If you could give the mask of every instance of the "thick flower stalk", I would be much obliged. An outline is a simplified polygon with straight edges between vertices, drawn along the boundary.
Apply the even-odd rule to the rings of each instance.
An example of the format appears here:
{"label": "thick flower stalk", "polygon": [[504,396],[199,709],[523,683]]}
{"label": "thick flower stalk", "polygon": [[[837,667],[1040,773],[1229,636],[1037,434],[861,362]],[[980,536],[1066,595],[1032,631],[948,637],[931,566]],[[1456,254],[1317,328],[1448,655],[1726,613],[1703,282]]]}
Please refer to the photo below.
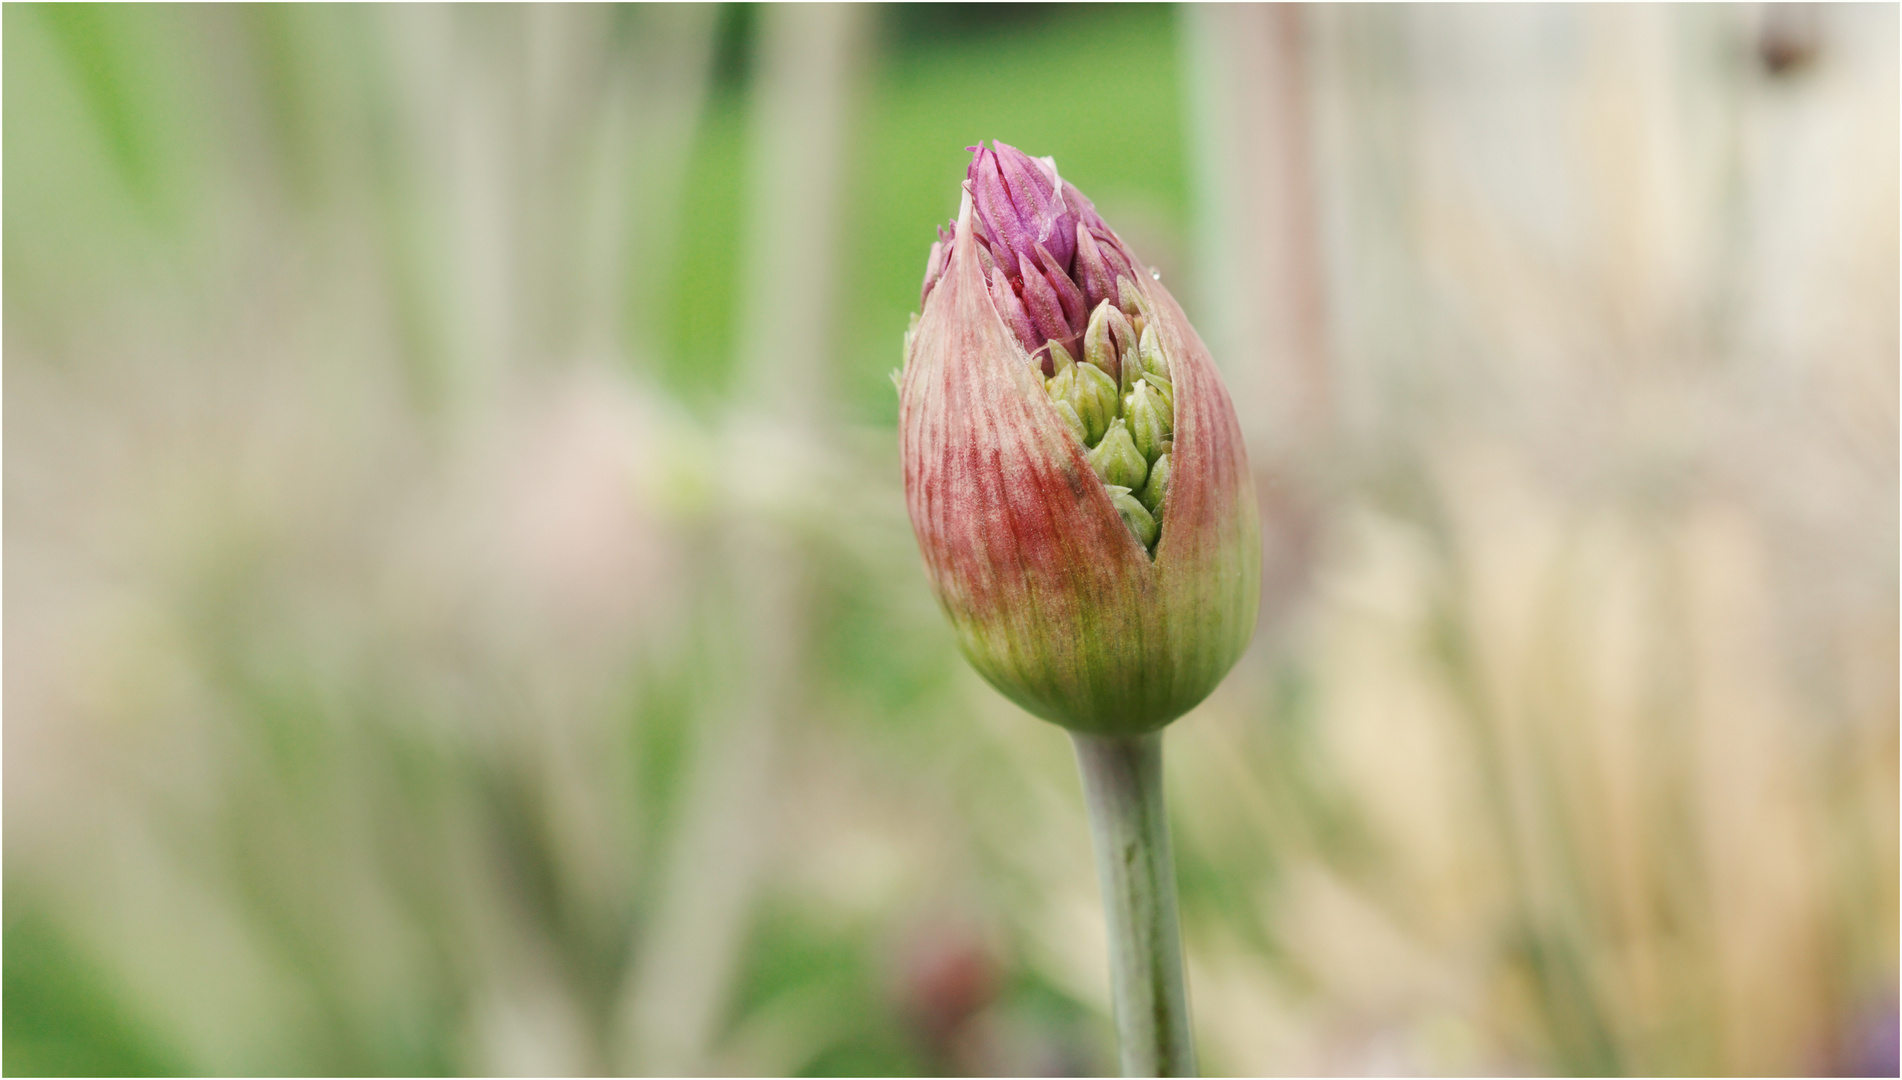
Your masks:
{"label": "thick flower stalk", "polygon": [[1133,735],[1159,729],[1197,704],[1219,683],[1251,639],[1256,616],[1260,557],[1257,512],[1237,419],[1211,357],[1173,298],[1048,158],[1036,160],[1002,143],[975,149],[957,217],[930,250],[920,316],[908,332],[901,380],[901,445],[909,510],[932,584],[973,666],[1003,693],[1036,715],[1086,734]]}

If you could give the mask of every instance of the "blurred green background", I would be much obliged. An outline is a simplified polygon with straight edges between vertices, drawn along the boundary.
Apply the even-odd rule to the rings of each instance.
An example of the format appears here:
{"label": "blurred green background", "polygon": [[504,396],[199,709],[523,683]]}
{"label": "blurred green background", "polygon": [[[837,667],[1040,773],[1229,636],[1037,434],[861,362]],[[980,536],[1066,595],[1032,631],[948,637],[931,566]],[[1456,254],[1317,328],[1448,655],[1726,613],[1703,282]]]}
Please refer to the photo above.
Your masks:
{"label": "blurred green background", "polygon": [[1068,740],[1005,703],[964,666],[928,592],[903,511],[890,380],[935,227],[954,213],[968,145],[990,137],[1051,156],[1183,301],[1228,375],[1259,478],[1267,543],[1263,624],[1252,653],[1167,743],[1187,951],[1203,1066],[1212,1073],[1895,1073],[1897,944],[1898,25],[1895,6],[1481,7],[99,7],[4,8],[5,682],[4,1070],[9,1073],[1093,1074],[1114,1067],[1101,916]]}

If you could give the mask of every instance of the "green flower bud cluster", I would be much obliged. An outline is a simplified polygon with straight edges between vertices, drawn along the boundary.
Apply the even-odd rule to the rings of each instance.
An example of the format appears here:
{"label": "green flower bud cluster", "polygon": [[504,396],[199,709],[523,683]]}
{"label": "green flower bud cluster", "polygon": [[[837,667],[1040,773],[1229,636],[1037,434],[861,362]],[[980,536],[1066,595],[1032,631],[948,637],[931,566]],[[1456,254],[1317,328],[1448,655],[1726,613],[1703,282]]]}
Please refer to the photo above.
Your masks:
{"label": "green flower bud cluster", "polygon": [[1047,345],[1054,374],[1046,380],[1046,390],[1056,410],[1085,448],[1088,462],[1108,490],[1114,505],[1133,534],[1152,554],[1160,536],[1160,520],[1172,470],[1174,403],[1170,369],[1146,305],[1133,287],[1120,278],[1118,295],[1131,300],[1124,308],[1104,298],[1091,315],[1081,343],[1082,359],[1074,358],[1063,344],[1051,339]]}

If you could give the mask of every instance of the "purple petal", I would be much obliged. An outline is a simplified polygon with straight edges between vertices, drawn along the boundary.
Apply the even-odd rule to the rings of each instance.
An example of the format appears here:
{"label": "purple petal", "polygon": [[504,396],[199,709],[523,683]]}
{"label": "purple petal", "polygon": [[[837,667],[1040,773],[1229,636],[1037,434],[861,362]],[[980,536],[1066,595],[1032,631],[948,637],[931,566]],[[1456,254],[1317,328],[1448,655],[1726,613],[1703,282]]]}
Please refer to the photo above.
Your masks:
{"label": "purple petal", "polygon": [[1080,334],[1087,324],[1088,310],[1085,306],[1083,293],[1060,266],[1056,259],[1045,245],[1039,243],[1035,248],[1037,259],[1042,269],[1042,275],[1055,292],[1061,308],[1067,328],[1072,333]]}
{"label": "purple petal", "polygon": [[999,171],[1019,220],[1028,228],[1033,230],[1053,215],[1051,205],[1054,193],[1054,185],[1035,160],[1010,145],[995,141],[992,159]]}
{"label": "purple petal", "polygon": [[1099,229],[1091,228],[1092,236],[1103,256],[1112,278],[1116,276],[1125,276],[1135,279],[1139,276],[1135,257],[1107,227]]}
{"label": "purple petal", "polygon": [[[997,153],[979,146],[969,171],[969,181],[973,198],[973,207],[991,243],[994,256],[999,245],[1014,253],[1025,251],[1035,239],[1034,230],[1025,222],[1001,167]],[[1001,258],[997,261],[1006,267],[1015,265],[1015,259]]]}
{"label": "purple petal", "polygon": [[991,148],[976,146],[965,184],[972,193],[975,216],[991,240],[994,256],[1001,247],[1013,256],[997,260],[1010,269],[1020,260],[1033,258],[1033,247],[1040,242],[1048,247],[1059,268],[1068,275],[1075,253],[1075,229],[1079,219],[1070,198],[1075,189],[1062,182],[1052,160],[1032,158],[1006,143],[994,142]]}
{"label": "purple petal", "polygon": [[1011,329],[1026,352],[1033,351],[1042,344],[1043,339],[1038,336],[1022,303],[1013,291],[1011,284],[1001,268],[993,268],[990,280],[990,291],[993,302],[1006,325]]}
{"label": "purple petal", "polygon": [[[1012,196],[1023,224],[1032,235],[1032,241],[1047,243],[1060,264],[1067,271],[1074,253],[1073,235],[1076,216],[1066,203],[1054,165],[1047,159],[1035,159],[1006,144],[994,140],[996,160]],[[1020,254],[1028,254],[1028,249],[1018,249]]]}
{"label": "purple petal", "polygon": [[1022,300],[1032,325],[1039,334],[1038,342],[1051,339],[1066,341],[1071,332],[1055,290],[1047,279],[1030,264],[1027,259],[1019,265],[1022,283]]}
{"label": "purple petal", "polygon": [[1080,221],[1076,230],[1077,244],[1075,264],[1076,280],[1082,291],[1086,313],[1093,310],[1105,299],[1115,299],[1115,275],[1110,269],[1100,248],[1086,226]]}

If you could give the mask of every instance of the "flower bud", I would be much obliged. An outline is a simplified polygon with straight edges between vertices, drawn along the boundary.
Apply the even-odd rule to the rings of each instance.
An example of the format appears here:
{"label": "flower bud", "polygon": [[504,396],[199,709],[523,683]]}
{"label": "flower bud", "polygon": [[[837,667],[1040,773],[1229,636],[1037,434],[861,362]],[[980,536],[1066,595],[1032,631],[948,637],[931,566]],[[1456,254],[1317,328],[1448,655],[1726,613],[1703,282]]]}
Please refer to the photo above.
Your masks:
{"label": "flower bud", "polygon": [[[989,278],[994,300],[1028,352],[1046,340],[1057,340],[1074,349],[1082,334],[1089,308],[1087,294],[1077,285],[1075,261],[1079,232],[1102,224],[1088,200],[1061,179],[1051,158],[1034,159],[1001,142],[992,148],[976,147],[965,185],[973,201],[973,232]],[[1114,268],[1096,245],[1104,275],[1113,281]],[[923,295],[927,300],[938,279],[928,270]],[[1007,290],[1015,299],[1014,305],[1002,295]]]}
{"label": "flower bud", "polygon": [[1100,304],[1091,315],[1083,337],[1084,358],[1117,380],[1120,392],[1126,392],[1125,384],[1135,363],[1124,365],[1123,358],[1126,354],[1133,361],[1136,355],[1136,339],[1127,317],[1106,300]]}
{"label": "flower bud", "polygon": [[1164,453],[1152,465],[1145,485],[1140,494],[1141,503],[1153,514],[1160,516],[1163,502],[1167,493],[1173,466],[1171,453]]}
{"label": "flower bud", "polygon": [[1086,442],[1092,446],[1102,439],[1119,412],[1119,400],[1115,381],[1100,368],[1086,360],[1073,366],[1074,379],[1067,397],[1086,426],[1089,434]]}
{"label": "flower bud", "polygon": [[1173,385],[1166,379],[1146,371],[1143,375],[1143,383],[1150,387],[1160,398],[1173,418],[1174,402],[1174,392]]}
{"label": "flower bud", "polygon": [[972,147],[975,157],[967,175],[977,212],[993,242],[1021,255],[1037,243],[1049,242],[1051,252],[1067,265],[1074,255],[1075,207],[1067,205],[1053,159],[1034,159],[998,141],[993,148]]}
{"label": "flower bud", "polygon": [[1042,272],[1026,263],[1021,265],[1016,283],[1021,290],[1023,307],[1036,334],[1036,340],[1074,340],[1075,336],[1072,332],[1058,291]]}
{"label": "flower bud", "polygon": [[1088,444],[1089,440],[1087,427],[1078,414],[1070,401],[1062,399],[1054,399],[1053,404],[1059,416],[1074,434],[1080,443]]}
{"label": "flower bud", "polygon": [[1153,546],[1157,538],[1159,529],[1153,516],[1130,492],[1129,488],[1118,486],[1109,486],[1111,500],[1126,526],[1146,547]]}
{"label": "flower bud", "polygon": [[[1071,402],[1076,381],[1076,364],[1058,364],[1055,374],[1046,380],[1046,392],[1053,401]],[[1092,441],[1085,437],[1086,444]]]}
{"label": "flower bud", "polygon": [[1252,636],[1259,590],[1259,525],[1238,423],[1212,359],[1174,300],[1052,163],[999,145],[976,151],[952,234],[927,265],[922,315],[909,338],[901,384],[900,435],[908,508],[932,586],[975,670],[1027,710],[1077,731],[1133,735],[1161,727],[1201,701],[1227,672]]}
{"label": "flower bud", "polygon": [[[1079,222],[1076,228],[1077,240],[1075,265],[1077,282],[1084,294],[1086,307],[1093,312],[1102,302],[1115,296],[1115,274],[1086,224]],[[932,280],[928,275],[927,291]],[[934,259],[937,248],[934,244]]]}
{"label": "flower bud", "polygon": [[[1059,312],[1066,328],[1075,326],[1084,322],[1087,310],[1084,305],[1084,295],[1042,242],[1034,245],[1040,277],[1058,300]],[[1072,333],[1068,340],[1076,340]]]}
{"label": "flower bud", "polygon": [[1053,375],[1060,374],[1065,370],[1073,366],[1074,360],[1069,350],[1062,344],[1054,340],[1046,343]]}
{"label": "flower bud", "polygon": [[1153,462],[1162,454],[1164,441],[1173,431],[1171,410],[1147,381],[1137,383],[1135,390],[1126,401],[1125,411],[1128,429],[1134,445],[1147,462]]}
{"label": "flower bud", "polygon": [[1147,373],[1166,381],[1170,378],[1168,363],[1162,352],[1158,338],[1151,327],[1146,327],[1142,332],[1139,344],[1139,355],[1142,369]]}
{"label": "flower bud", "polygon": [[1117,303],[1119,308],[1132,318],[1142,318],[1146,324],[1149,314],[1146,310],[1146,302],[1140,290],[1135,284],[1135,277],[1122,275],[1117,278]]}
{"label": "flower bud", "polygon": [[1112,422],[1106,435],[1086,456],[1091,468],[1105,484],[1127,488],[1133,490],[1141,488],[1147,476],[1148,463],[1133,442],[1123,419],[1119,418]]}

